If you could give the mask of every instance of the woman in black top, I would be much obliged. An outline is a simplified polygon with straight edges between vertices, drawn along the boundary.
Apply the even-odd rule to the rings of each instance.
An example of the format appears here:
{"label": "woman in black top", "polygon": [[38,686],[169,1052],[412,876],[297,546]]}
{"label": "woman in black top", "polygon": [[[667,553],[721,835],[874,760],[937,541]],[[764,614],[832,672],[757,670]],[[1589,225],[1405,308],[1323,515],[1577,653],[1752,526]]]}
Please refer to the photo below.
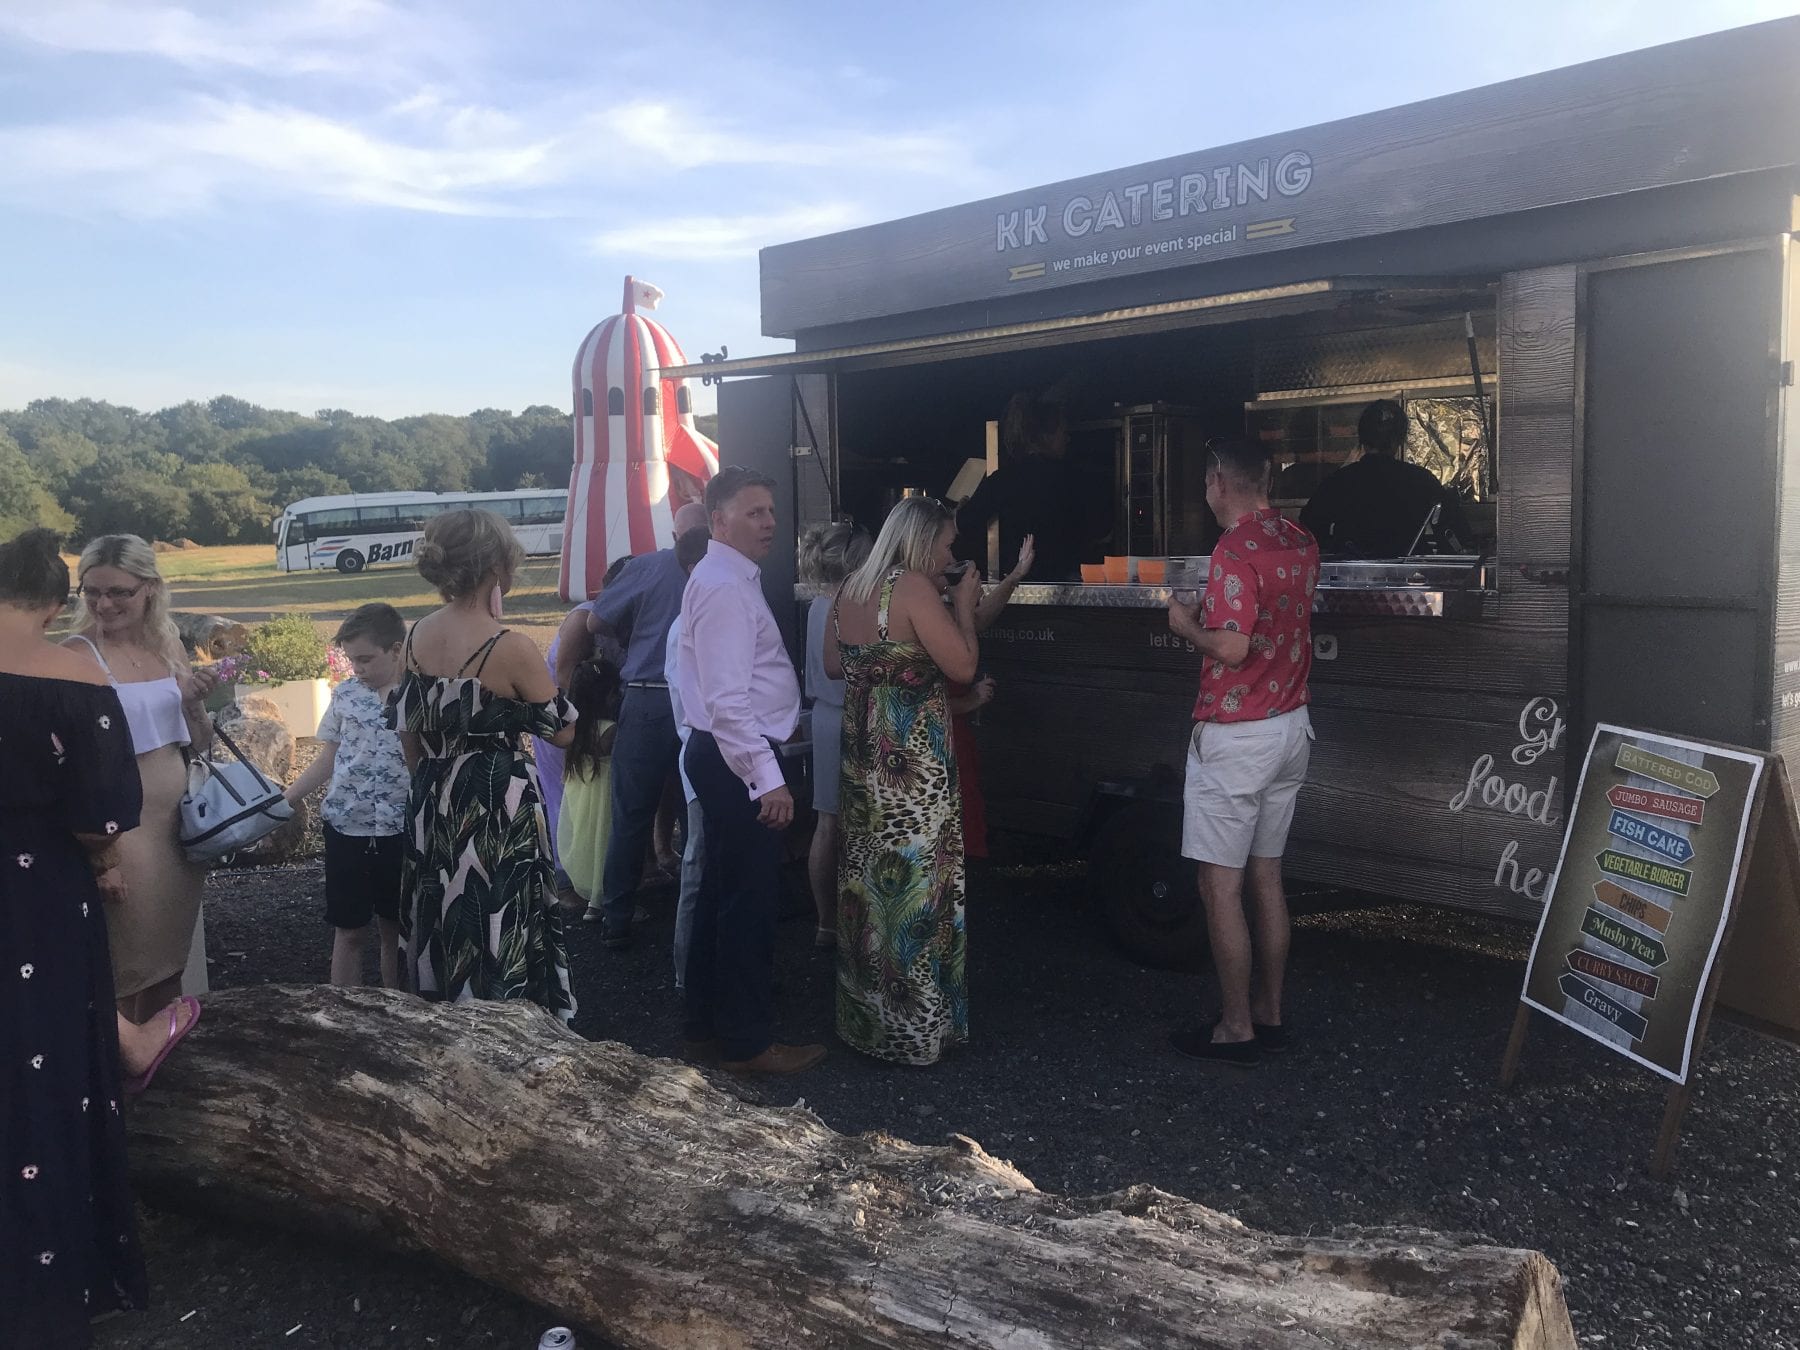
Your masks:
{"label": "woman in black top", "polygon": [[140,1028],[116,1014],[104,905],[129,902],[118,868],[117,840],[138,824],[141,793],[132,742],[119,698],[94,663],[44,638],[69,595],[69,575],[51,531],[33,530],[0,547],[0,955],[0,1253],[0,1340],[41,1350],[88,1346],[90,1317],[145,1304],[147,1289],[127,1175],[122,1107],[197,1018],[198,1003],[182,999]]}
{"label": "woman in black top", "polygon": [[986,529],[997,514],[1001,523],[1001,575],[1014,568],[1025,536],[1035,538],[1035,560],[1032,570],[1040,580],[1055,582],[1077,578],[1088,534],[1082,492],[1068,454],[1068,422],[1062,402],[1019,392],[1009,401],[1002,424],[1003,464],[983,481],[958,514],[959,556],[986,559]]}

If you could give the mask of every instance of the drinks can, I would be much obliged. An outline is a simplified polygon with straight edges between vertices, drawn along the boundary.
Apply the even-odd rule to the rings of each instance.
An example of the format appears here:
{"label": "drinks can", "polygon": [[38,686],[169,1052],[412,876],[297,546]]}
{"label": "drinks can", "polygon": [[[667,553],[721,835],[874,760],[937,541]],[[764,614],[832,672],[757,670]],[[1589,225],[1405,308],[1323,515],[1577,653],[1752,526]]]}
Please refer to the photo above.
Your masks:
{"label": "drinks can", "polygon": [[568,1327],[553,1327],[544,1332],[538,1344],[538,1350],[577,1350],[574,1334]]}

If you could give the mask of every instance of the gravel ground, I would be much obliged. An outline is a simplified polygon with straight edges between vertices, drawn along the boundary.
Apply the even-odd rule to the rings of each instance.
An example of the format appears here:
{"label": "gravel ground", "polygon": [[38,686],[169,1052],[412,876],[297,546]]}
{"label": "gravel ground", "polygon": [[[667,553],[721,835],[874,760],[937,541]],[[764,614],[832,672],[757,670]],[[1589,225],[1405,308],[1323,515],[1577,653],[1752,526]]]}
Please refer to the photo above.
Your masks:
{"label": "gravel ground", "polygon": [[[821,1070],[758,1090],[773,1104],[802,1098],[834,1127],[930,1140],[965,1132],[1049,1189],[1088,1194],[1143,1180],[1226,1211],[1257,1227],[1304,1234],[1342,1225],[1418,1224],[1545,1251],[1562,1268],[1578,1334],[1592,1346],[1800,1348],[1800,1192],[1791,1145],[1800,1095],[1800,1050],[1730,1026],[1715,1027],[1670,1183],[1653,1183],[1644,1169],[1662,1110],[1660,1079],[1539,1018],[1515,1089],[1503,1093],[1494,1080],[1518,994],[1529,934],[1507,924],[1401,906],[1344,911],[1301,920],[1292,952],[1290,1020],[1299,1041],[1293,1054],[1248,1073],[1192,1065],[1165,1050],[1165,1031],[1205,1010],[1208,979],[1133,967],[1103,939],[1078,866],[987,870],[972,877],[969,909],[973,1045],[931,1070],[884,1067],[837,1046]],[[228,1350],[244,1347],[530,1346],[558,1317],[428,1262],[372,1255],[245,1225],[145,1207],[154,1310],[103,1324],[99,1346]],[[322,978],[328,945],[317,864],[214,875],[207,914],[213,977],[218,986]],[[593,926],[574,924],[572,956],[583,1034],[670,1054],[677,1028],[668,953],[673,896],[659,898],[632,951],[605,952]],[[810,908],[796,889],[780,932],[777,979],[781,1034],[831,1043],[831,960],[812,951]]]}

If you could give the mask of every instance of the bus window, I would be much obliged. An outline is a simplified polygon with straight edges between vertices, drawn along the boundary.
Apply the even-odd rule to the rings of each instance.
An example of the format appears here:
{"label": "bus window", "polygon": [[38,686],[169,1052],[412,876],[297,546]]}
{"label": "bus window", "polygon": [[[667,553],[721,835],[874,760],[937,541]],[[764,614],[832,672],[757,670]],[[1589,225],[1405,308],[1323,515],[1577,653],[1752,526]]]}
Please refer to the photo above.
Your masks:
{"label": "bus window", "polygon": [[355,533],[357,513],[355,509],[339,509],[311,513],[307,520],[311,537],[318,538],[328,534]]}
{"label": "bus window", "polygon": [[295,544],[307,542],[308,538],[308,518],[304,516],[286,517],[286,530],[280,542],[282,547]]}
{"label": "bus window", "polygon": [[363,507],[358,510],[359,524],[358,533],[392,533],[401,529],[400,516],[400,508],[392,506],[382,507]]}
{"label": "bus window", "polygon": [[445,510],[445,505],[441,503],[419,503],[397,508],[400,517],[396,528],[403,530],[422,530],[428,521]]}
{"label": "bus window", "polygon": [[530,525],[553,525],[563,523],[566,509],[566,499],[563,494],[547,495],[529,498],[523,501],[523,523]]}

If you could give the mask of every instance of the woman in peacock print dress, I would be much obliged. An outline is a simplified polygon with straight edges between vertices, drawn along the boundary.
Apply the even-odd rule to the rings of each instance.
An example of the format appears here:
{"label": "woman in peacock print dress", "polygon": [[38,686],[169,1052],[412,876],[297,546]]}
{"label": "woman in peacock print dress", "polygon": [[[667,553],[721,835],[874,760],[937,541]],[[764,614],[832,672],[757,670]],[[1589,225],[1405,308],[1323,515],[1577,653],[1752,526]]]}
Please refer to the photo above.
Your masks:
{"label": "woman in peacock print dress", "polygon": [[841,668],[845,682],[842,747],[838,932],[837,1031],[847,1045],[878,1058],[914,1066],[935,1063],[947,1048],[968,1040],[963,848],[957,769],[951,741],[946,677],[972,678],[976,652],[973,619],[977,589],[973,574],[956,586],[948,609],[941,597],[953,526],[942,506],[925,499],[907,499],[890,515],[867,565],[847,581],[832,614],[835,646],[826,663]]}
{"label": "woman in peacock print dress", "polygon": [[[449,512],[430,521],[419,551],[420,572],[439,584],[449,604],[416,624],[407,642],[405,673],[390,699],[389,720],[402,737],[412,768],[410,829],[403,873],[402,930],[417,991],[428,1000],[520,999],[535,1002],[566,1022],[575,1014],[564,931],[554,896],[554,864],[539,780],[523,743],[528,735],[566,744],[577,714],[543,671],[542,660],[529,640],[496,625],[499,589],[487,600],[489,583],[504,589],[516,564],[510,530],[483,511]],[[485,625],[490,634],[473,649],[450,646]],[[542,698],[510,696],[496,690],[519,692],[521,680]],[[459,667],[449,652],[469,651]],[[484,598],[473,607],[464,600],[470,593]],[[431,656],[422,665],[414,644]],[[498,549],[504,566],[487,560]]]}

